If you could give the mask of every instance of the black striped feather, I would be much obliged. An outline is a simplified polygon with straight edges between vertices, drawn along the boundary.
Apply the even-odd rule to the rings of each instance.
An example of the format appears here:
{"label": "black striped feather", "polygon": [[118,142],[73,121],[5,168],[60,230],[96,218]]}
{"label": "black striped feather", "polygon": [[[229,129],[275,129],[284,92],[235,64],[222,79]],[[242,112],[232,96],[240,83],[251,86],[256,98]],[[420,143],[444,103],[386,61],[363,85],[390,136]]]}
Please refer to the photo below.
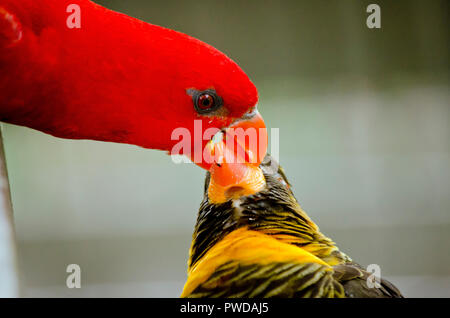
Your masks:
{"label": "black striped feather", "polygon": [[234,259],[230,259],[218,265],[212,274],[193,289],[187,297],[354,297],[403,297],[398,289],[388,281],[381,279],[381,288],[369,288],[367,282],[370,274],[339,250],[333,241],[321,233],[319,229],[302,209],[295,198],[289,183],[282,168],[268,154],[260,166],[266,179],[266,189],[252,196],[244,197],[239,200],[239,211],[235,210],[234,204],[230,201],[217,205],[209,202],[207,191],[209,183],[209,173],[205,183],[205,196],[200,208],[191,246],[189,264],[190,271],[214,247],[232,232],[244,228],[269,236],[286,244],[293,245],[313,255],[325,263],[302,263],[276,262],[268,263],[263,260],[259,263],[242,263]]}
{"label": "black striped feather", "polygon": [[211,276],[204,282],[195,288],[187,297],[196,298],[206,297],[211,298],[221,297],[228,298],[268,298],[277,297],[281,298],[302,297],[344,297],[344,287],[333,278],[333,271],[330,271],[328,266],[315,263],[283,263],[255,264],[245,265],[241,264],[237,261],[230,261],[219,266]]}

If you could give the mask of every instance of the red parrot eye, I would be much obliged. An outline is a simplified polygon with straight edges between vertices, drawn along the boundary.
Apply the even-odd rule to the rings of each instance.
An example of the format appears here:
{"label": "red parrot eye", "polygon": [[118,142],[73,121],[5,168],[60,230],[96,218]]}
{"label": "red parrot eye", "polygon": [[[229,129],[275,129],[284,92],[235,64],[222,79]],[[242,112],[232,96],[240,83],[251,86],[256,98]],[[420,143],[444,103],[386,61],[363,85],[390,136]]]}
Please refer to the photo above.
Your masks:
{"label": "red parrot eye", "polygon": [[216,110],[222,106],[222,99],[218,96],[214,90],[207,90],[203,91],[197,91],[192,95],[195,109],[199,114],[206,114],[212,112]]}
{"label": "red parrot eye", "polygon": [[206,110],[214,106],[214,98],[210,95],[208,94],[204,94],[200,96],[198,100],[198,107],[204,110]]}

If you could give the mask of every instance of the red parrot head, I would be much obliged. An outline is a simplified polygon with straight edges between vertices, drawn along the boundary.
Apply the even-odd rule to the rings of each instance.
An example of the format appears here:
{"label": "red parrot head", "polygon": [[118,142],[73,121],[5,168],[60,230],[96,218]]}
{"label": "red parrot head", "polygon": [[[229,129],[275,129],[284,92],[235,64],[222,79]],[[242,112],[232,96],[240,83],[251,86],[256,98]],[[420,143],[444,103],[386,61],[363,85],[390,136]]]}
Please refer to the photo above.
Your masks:
{"label": "red parrot head", "polygon": [[[211,46],[184,34],[144,22],[107,9],[87,0],[21,0],[3,0],[0,4],[0,25],[4,27],[0,35],[0,106],[0,120],[33,128],[63,138],[90,139],[125,143],[172,152],[182,140],[181,135],[173,134],[183,129],[190,134],[189,139],[178,153],[197,158],[196,163],[208,169],[211,163],[204,160],[204,150],[212,137],[220,130],[229,133],[231,128],[255,128],[259,145],[249,146],[248,136],[234,136],[235,141],[246,151],[246,158],[255,157],[257,162],[262,160],[267,142],[264,123],[256,109],[258,94],[254,85],[240,67],[224,54]],[[258,131],[263,131],[263,138]],[[212,155],[206,151],[207,157]]]}

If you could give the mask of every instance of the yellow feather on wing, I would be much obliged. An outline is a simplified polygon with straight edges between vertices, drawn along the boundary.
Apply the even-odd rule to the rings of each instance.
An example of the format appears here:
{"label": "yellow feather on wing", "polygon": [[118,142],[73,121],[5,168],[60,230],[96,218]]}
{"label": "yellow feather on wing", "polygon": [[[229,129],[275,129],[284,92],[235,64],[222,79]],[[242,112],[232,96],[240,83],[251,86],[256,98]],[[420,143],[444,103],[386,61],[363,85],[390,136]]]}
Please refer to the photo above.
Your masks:
{"label": "yellow feather on wing", "polygon": [[[268,297],[272,294],[275,296],[285,292],[293,293],[305,290],[311,285],[322,279],[332,284],[332,268],[323,261],[310,253],[296,246],[284,243],[272,237],[256,231],[240,228],[230,233],[208,251],[189,271],[188,279],[183,290],[182,297],[197,297],[202,296],[215,297],[243,297],[252,295]],[[323,292],[329,293],[336,290],[336,295],[343,295],[343,289],[330,285],[324,284]],[[255,283],[262,280],[266,280],[265,288],[251,288]],[[277,280],[279,281],[271,286],[268,284]],[[227,280],[228,276],[233,276],[233,279]],[[248,288],[242,288],[238,285],[244,285]],[[316,291],[317,295],[322,294]]]}

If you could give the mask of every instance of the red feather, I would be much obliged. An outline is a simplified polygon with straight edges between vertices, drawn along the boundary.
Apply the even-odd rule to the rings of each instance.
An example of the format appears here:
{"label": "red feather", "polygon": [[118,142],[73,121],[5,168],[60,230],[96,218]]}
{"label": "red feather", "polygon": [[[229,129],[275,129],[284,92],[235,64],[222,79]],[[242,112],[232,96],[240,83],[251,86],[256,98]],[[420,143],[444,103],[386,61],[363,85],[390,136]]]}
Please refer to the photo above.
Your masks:
{"label": "red feather", "polygon": [[[62,138],[89,139],[135,144],[143,147],[168,150],[177,142],[170,140],[172,129],[184,126],[193,131],[193,119],[202,119],[203,130],[212,127],[224,128],[254,107],[258,100],[256,88],[239,66],[218,50],[190,36],[158,26],[152,25],[105,8],[86,0],[0,0],[0,121],[27,126]],[[225,109],[221,116],[210,117],[198,115],[194,109],[191,96],[186,93],[188,89],[206,90],[213,87],[222,98]],[[69,29],[65,22],[70,15],[66,11],[68,4],[78,4],[81,9],[81,28]]]}

